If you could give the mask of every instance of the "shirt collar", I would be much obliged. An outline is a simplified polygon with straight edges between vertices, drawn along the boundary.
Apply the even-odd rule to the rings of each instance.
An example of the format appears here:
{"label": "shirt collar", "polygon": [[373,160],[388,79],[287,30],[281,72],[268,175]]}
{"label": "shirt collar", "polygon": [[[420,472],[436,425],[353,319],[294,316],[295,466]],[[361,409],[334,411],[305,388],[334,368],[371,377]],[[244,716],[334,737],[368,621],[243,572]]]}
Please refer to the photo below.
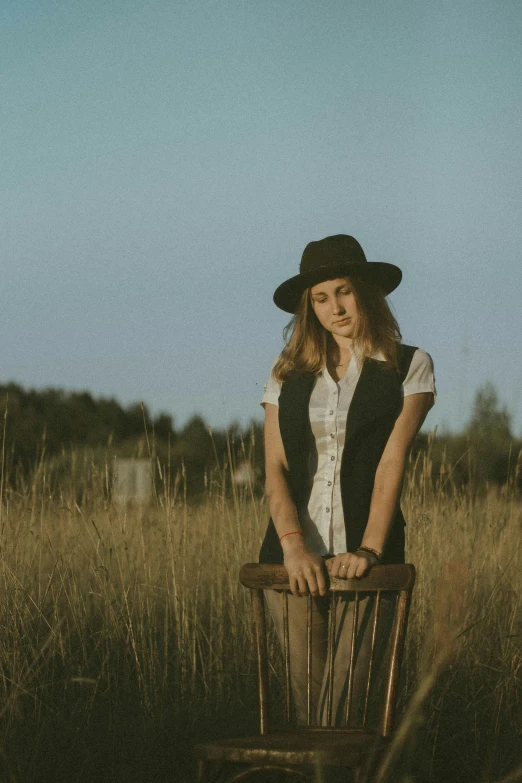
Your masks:
{"label": "shirt collar", "polygon": [[[359,371],[362,365],[362,350],[356,345],[352,345],[352,358],[349,366],[352,366],[352,361],[356,366]],[[384,362],[385,358],[381,351],[377,351],[370,357],[375,360]],[[326,368],[327,367],[323,367],[321,371],[321,375],[323,375]]]}

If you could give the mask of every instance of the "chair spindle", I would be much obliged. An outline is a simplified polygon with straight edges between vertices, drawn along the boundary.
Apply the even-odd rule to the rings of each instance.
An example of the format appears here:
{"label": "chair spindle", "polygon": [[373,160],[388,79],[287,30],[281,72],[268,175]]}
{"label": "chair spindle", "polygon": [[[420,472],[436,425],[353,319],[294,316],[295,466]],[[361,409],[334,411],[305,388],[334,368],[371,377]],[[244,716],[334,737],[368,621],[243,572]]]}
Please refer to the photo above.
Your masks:
{"label": "chair spindle", "polygon": [[334,592],[331,599],[329,616],[328,633],[328,679],[327,702],[327,726],[331,727],[332,721],[333,690],[335,643],[336,609],[337,609],[337,596]]}
{"label": "chair spindle", "polygon": [[312,718],[312,635],[312,597],[310,593],[307,598],[307,726],[311,726]]}
{"label": "chair spindle", "polygon": [[359,594],[355,592],[354,601],[352,625],[351,642],[349,667],[347,692],[345,712],[345,725],[348,725],[353,689],[354,678],[355,658],[357,639],[359,608]]}
{"label": "chair spindle", "polygon": [[377,635],[378,618],[381,599],[381,590],[378,590],[376,596],[373,609],[374,614],[373,619],[371,646],[370,656],[368,670],[368,676],[366,688],[364,707],[362,726],[364,728],[367,722],[368,711],[374,660]]}
{"label": "chair spindle", "polygon": [[285,676],[285,720],[288,725],[291,719],[291,688],[290,653],[289,628],[288,605],[288,594],[285,590],[283,593],[283,638],[284,654]]}
{"label": "chair spindle", "polygon": [[257,659],[259,706],[260,730],[260,734],[264,735],[268,733],[269,725],[269,685],[267,643],[266,628],[266,621],[263,596],[260,590],[251,589],[253,613],[254,631]]}

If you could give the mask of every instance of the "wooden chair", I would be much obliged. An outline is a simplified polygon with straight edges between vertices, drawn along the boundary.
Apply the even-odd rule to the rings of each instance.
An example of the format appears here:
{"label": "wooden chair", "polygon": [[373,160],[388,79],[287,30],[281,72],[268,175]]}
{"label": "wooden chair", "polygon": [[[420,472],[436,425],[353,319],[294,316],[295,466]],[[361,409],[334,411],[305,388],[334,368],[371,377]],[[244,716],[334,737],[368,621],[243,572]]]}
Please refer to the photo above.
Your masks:
{"label": "wooden chair", "polygon": [[[326,771],[336,774],[335,768],[352,771],[355,777],[376,763],[392,733],[395,708],[411,595],[415,580],[415,570],[413,565],[375,566],[364,579],[345,580],[336,578],[330,579],[327,652],[326,667],[328,672],[325,696],[326,716],[320,727],[315,726],[310,693],[310,674],[312,666],[312,597],[298,599],[307,602],[306,640],[307,700],[306,726],[292,726],[292,689],[290,679],[290,636],[288,618],[288,598],[290,590],[286,568],[276,565],[247,564],[241,568],[240,581],[252,591],[253,625],[257,664],[260,732],[258,736],[201,744],[194,749],[198,763],[198,780],[227,780],[234,783],[250,780],[304,780],[327,781]],[[344,717],[339,727],[339,715],[333,716],[332,695],[336,661],[335,653],[336,615],[343,600],[352,602],[351,642],[346,676]],[[384,601],[392,607],[393,617],[386,658],[381,678],[382,696],[375,727],[369,727],[368,721],[372,700],[372,682],[377,679],[375,666],[379,623]],[[359,610],[366,598],[365,613],[369,606],[372,614],[365,631],[372,637],[362,708],[354,710],[351,703],[360,623]],[[267,628],[272,629],[265,616],[264,590],[282,590],[284,636],[282,654],[279,645],[267,642]],[[269,649],[282,660],[279,667],[282,671],[284,712],[283,727],[276,729],[271,725],[275,705],[270,703],[270,689],[278,685],[273,663],[269,659]]]}

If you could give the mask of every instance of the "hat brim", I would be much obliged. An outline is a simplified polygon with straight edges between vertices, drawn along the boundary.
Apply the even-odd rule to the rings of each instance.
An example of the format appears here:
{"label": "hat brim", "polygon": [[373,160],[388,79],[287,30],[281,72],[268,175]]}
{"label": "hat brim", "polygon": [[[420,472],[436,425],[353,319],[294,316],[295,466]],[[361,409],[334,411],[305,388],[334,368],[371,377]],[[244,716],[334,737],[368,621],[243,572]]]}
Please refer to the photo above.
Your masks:
{"label": "hat brim", "polygon": [[361,277],[371,281],[380,287],[386,296],[397,288],[402,279],[402,272],[399,267],[387,262],[368,262],[364,264],[351,264],[343,263],[306,274],[301,273],[283,282],[275,291],[273,299],[276,306],[286,312],[294,314],[298,306],[302,294],[304,290],[325,280],[346,276]]}

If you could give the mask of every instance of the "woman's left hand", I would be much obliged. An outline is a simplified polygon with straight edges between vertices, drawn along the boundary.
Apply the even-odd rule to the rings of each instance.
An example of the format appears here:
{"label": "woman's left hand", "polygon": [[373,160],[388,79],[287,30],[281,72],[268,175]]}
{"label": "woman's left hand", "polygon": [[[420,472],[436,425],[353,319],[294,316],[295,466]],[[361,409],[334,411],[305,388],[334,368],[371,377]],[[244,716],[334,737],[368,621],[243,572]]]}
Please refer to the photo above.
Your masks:
{"label": "woman's left hand", "polygon": [[336,577],[348,579],[356,578],[360,578],[366,575],[375,563],[369,554],[355,553],[340,553],[326,560],[326,567],[331,577]]}

